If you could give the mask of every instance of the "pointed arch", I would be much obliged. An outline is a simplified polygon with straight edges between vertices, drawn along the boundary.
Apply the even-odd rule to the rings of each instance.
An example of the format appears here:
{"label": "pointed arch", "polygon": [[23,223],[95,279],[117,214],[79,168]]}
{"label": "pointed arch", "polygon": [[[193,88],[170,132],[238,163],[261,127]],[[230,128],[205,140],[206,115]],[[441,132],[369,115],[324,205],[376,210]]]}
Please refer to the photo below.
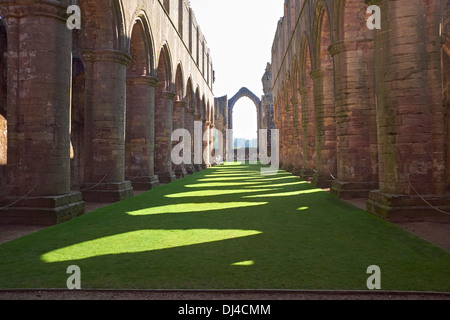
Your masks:
{"label": "pointed arch", "polygon": [[126,94],[125,141],[125,178],[131,182],[135,190],[146,190],[150,189],[159,184],[154,174],[154,141],[153,134],[154,130],[155,84],[156,80],[151,76],[154,74],[153,55],[153,47],[148,28],[144,16],[138,16],[134,22],[131,31],[129,46],[130,62],[127,67]]}
{"label": "pointed arch", "polygon": [[[126,71],[128,72],[133,70],[133,74],[135,75],[156,76],[155,59],[155,48],[152,33],[147,19],[145,13],[142,13],[135,18],[131,28],[130,33],[127,37],[128,38],[126,51],[131,55],[131,60]],[[137,65],[137,61],[140,63]]]}
{"label": "pointed arch", "polygon": [[331,186],[333,178],[336,174],[337,167],[336,158],[336,133],[334,79],[334,66],[332,57],[329,51],[332,42],[330,16],[328,10],[324,1],[320,0],[316,8],[313,26],[314,52],[314,60],[312,75],[314,86],[314,96],[316,148],[316,171],[314,182],[316,186],[327,188]]}
{"label": "pointed arch", "polygon": [[175,78],[175,101],[183,101],[185,96],[184,81],[183,69],[182,66],[181,62],[180,62],[177,67]]}
{"label": "pointed arch", "polygon": [[171,158],[171,148],[172,146],[171,137],[173,130],[173,116],[174,100],[175,96],[173,92],[172,71],[172,67],[170,51],[167,43],[164,43],[159,53],[158,60],[157,74],[158,80],[155,97],[155,170],[154,170],[162,183],[167,183],[177,179],[173,170]]}
{"label": "pointed arch", "polygon": [[[121,0],[77,0],[81,10],[82,20],[82,30],[86,30],[83,33],[83,48],[87,50],[104,49],[111,49],[125,52],[127,47],[126,27],[124,21],[124,12]],[[101,29],[101,35],[97,34]]]}
{"label": "pointed arch", "polygon": [[168,44],[164,43],[159,53],[158,58],[157,76],[158,80],[158,88],[166,92],[170,92],[173,90],[172,79],[172,63],[171,56]]}
{"label": "pointed arch", "polygon": [[315,122],[314,95],[314,88],[313,81],[311,77],[312,68],[311,55],[311,47],[306,34],[304,34],[301,44],[299,69],[300,87],[302,111],[303,150],[304,158],[302,173],[302,178],[307,180],[311,179],[316,166],[316,141],[315,137],[316,133]]}

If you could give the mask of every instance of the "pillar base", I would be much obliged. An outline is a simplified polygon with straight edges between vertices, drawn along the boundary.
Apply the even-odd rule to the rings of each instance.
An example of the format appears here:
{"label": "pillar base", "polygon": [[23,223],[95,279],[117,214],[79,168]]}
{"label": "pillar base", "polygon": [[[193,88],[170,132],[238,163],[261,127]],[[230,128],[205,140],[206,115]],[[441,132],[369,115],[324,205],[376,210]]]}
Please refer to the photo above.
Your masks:
{"label": "pillar base", "polygon": [[188,175],[187,171],[184,167],[182,168],[176,168],[175,171],[176,178],[179,179],[186,177]]}
{"label": "pillar base", "polygon": [[185,167],[187,174],[192,174],[196,172],[195,167],[194,169],[194,165],[185,165]]}
{"label": "pillar base", "polygon": [[324,189],[331,188],[332,185],[334,181],[330,174],[323,174],[315,173],[313,176],[311,183],[313,187],[318,188]]}
{"label": "pillar base", "polygon": [[162,172],[158,173],[159,181],[162,183],[169,183],[174,181],[177,180],[177,177],[174,171],[170,171],[166,172]]}
{"label": "pillar base", "polygon": [[160,185],[159,178],[157,175],[153,175],[155,176],[139,177],[132,181],[132,186],[133,190],[145,191],[154,189]]}
{"label": "pillar base", "polygon": [[370,192],[379,188],[378,182],[346,182],[335,180],[332,185],[331,190],[331,194],[339,198],[343,199],[368,198]]}
{"label": "pillar base", "polygon": [[305,181],[312,181],[314,177],[315,172],[313,170],[307,169],[301,169],[300,172],[300,176],[299,174],[300,179],[304,180]]}
{"label": "pillar base", "polygon": [[285,163],[283,167],[281,168],[284,170],[290,173],[293,173],[294,171],[294,165],[290,163]]}
{"label": "pillar base", "polygon": [[[372,213],[384,219],[394,222],[420,222],[424,221],[443,222],[450,222],[450,215],[442,213],[438,211],[426,203],[423,199],[418,196],[413,196],[393,194],[386,194],[377,190],[369,192],[369,199],[367,202],[367,210]],[[448,195],[436,196],[428,196],[423,196],[423,198],[433,206],[445,212],[450,212],[450,198]]]}
{"label": "pillar base", "polygon": [[81,188],[83,195],[83,199],[87,202],[99,202],[110,203],[117,202],[123,200],[127,198],[133,197],[133,189],[130,181],[126,181],[122,182],[117,182],[103,183],[99,184],[91,183],[84,184]]}
{"label": "pillar base", "polygon": [[300,177],[302,174],[302,168],[300,167],[294,166],[291,172],[294,175]]}
{"label": "pillar base", "polygon": [[[0,209],[0,224],[14,224],[33,225],[48,226],[58,224],[80,216],[85,213],[85,203],[83,200],[81,192],[71,192],[65,195],[57,196],[27,197],[12,206],[4,209]],[[20,197],[7,197],[0,202],[0,206],[4,207],[20,199]]]}

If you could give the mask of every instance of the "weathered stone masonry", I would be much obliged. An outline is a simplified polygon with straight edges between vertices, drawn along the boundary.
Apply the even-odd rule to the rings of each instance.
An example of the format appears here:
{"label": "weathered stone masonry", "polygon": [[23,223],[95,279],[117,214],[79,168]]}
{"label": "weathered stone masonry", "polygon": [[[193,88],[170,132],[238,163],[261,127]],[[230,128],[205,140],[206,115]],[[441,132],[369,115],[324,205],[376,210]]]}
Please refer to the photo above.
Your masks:
{"label": "weathered stone masonry", "polygon": [[[186,167],[174,168],[170,159],[172,129],[180,128],[193,129],[193,120],[199,120],[211,126],[214,103],[212,58],[188,0],[159,1],[121,0],[34,0],[1,0],[0,8],[0,223],[55,224],[82,214],[84,210],[84,201],[114,202],[131,196],[134,189],[149,189],[187,174]],[[70,30],[66,25],[69,15],[66,11],[69,5],[78,5],[81,10],[81,29]],[[194,166],[189,166],[189,172],[194,172]]]}
{"label": "weathered stone masonry", "polygon": [[[423,219],[431,216],[441,219],[448,219],[449,215],[441,214],[434,207],[450,213],[450,151],[449,66],[450,2],[445,0],[428,1],[386,0],[371,1],[353,0],[285,0],[285,16],[279,22],[272,50],[273,87],[275,122],[280,131],[280,159],[283,168],[295,173],[321,187],[329,187],[335,195],[345,198],[369,197],[367,207],[371,212],[390,219]],[[373,3],[381,8],[381,30],[371,30],[365,25],[368,18],[367,7]]]}

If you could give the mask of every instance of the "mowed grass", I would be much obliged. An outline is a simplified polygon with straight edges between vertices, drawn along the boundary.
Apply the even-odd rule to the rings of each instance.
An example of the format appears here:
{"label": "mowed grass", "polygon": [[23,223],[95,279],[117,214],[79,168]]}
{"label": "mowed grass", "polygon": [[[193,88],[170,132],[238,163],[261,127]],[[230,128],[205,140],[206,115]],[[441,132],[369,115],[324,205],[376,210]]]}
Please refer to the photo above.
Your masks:
{"label": "mowed grass", "polygon": [[227,165],[214,167],[124,201],[100,209],[70,221],[4,244],[0,246],[0,288],[66,288],[67,268],[74,264],[81,268],[81,284],[83,289],[103,288],[114,289],[290,289],[367,290],[367,268],[374,264],[381,268],[381,286],[383,290],[450,291],[450,253],[406,232],[400,228],[319,190],[283,171],[271,176],[260,175],[260,165]]}

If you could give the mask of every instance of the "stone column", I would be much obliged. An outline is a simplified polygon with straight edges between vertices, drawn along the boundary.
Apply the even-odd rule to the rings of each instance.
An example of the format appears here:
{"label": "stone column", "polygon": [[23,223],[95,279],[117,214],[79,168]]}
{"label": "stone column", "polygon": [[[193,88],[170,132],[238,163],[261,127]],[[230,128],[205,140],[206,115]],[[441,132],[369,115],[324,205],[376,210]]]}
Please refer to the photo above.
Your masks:
{"label": "stone column", "polygon": [[333,183],[331,191],[334,195],[343,198],[367,198],[370,191],[378,189],[378,171],[377,132],[374,69],[369,67],[374,64],[374,46],[373,39],[362,38],[348,39],[333,44],[330,49],[335,63],[336,120],[337,148],[337,179]]}
{"label": "stone column", "polygon": [[[184,101],[175,101],[174,103],[173,122],[173,130],[181,129],[185,129],[185,111],[187,107],[186,102]],[[187,173],[184,162],[180,165],[176,165],[172,164],[174,166],[174,170],[177,178],[178,179],[185,177]],[[180,142],[174,142],[173,145],[174,146]]]}
{"label": "stone column", "polygon": [[279,121],[280,125],[280,164],[281,168],[287,171],[291,170],[289,159],[289,155],[287,146],[288,140],[288,129],[287,131],[288,123],[288,116],[286,107],[285,102],[284,100],[281,101],[280,110],[280,117]]}
{"label": "stone column", "polygon": [[0,203],[0,223],[12,223],[46,225],[56,224],[82,214],[84,209],[81,193],[70,191],[70,112],[72,31],[66,27],[66,8],[57,1],[22,2],[2,1],[0,9],[7,30],[8,42],[7,58],[8,62],[8,120],[7,195]]}
{"label": "stone column", "polygon": [[303,163],[302,162],[302,157],[301,153],[302,149],[301,138],[302,140],[301,131],[301,120],[298,113],[299,105],[299,101],[295,97],[291,99],[291,108],[292,110],[291,115],[292,119],[291,123],[292,127],[288,129],[291,133],[290,136],[291,152],[290,150],[291,156],[291,160],[293,168],[292,169],[292,173],[297,176],[301,175]]}
{"label": "stone column", "polygon": [[[196,112],[194,114],[194,118],[195,122],[201,122],[202,125],[198,127],[202,129],[201,131],[202,131],[199,136],[201,137],[202,141],[202,143],[200,144],[203,148],[203,125],[202,116],[200,113]],[[200,152],[202,159],[202,163],[198,163],[194,162],[194,166],[196,171],[201,171],[205,169],[204,165],[203,164],[203,150],[200,151]],[[195,151],[197,150],[193,149],[193,153],[197,152]],[[196,144],[195,140],[194,142],[194,146]]]}
{"label": "stone column", "polygon": [[312,93],[307,91],[312,89],[312,87],[310,88],[303,86],[299,89],[302,101],[302,132],[303,140],[302,138],[303,158],[303,166],[300,178],[306,181],[311,181],[313,178],[316,165],[316,160],[315,156],[316,152],[315,143],[315,128],[314,103]]}
{"label": "stone column", "polygon": [[126,144],[126,167],[125,172],[126,180],[131,181],[132,185],[135,190],[149,190],[154,188],[159,185],[158,177],[154,172],[154,136],[155,98],[155,90],[158,80],[148,76],[128,76],[127,81]]}
{"label": "stone column", "polygon": [[285,166],[286,170],[292,173],[294,170],[295,151],[294,136],[294,125],[293,108],[290,100],[286,102],[284,117],[285,124],[284,129],[284,136],[285,134],[284,140],[285,162]]}
{"label": "stone column", "polygon": [[382,14],[381,29],[375,32],[375,59],[379,157],[379,190],[370,192],[368,204],[369,211],[391,220],[422,220],[432,218],[448,220],[450,216],[440,213],[436,208],[450,212],[450,196],[446,194],[445,169],[445,141],[444,137],[445,119],[443,114],[440,49],[440,36],[441,10],[439,1],[400,0],[396,1],[378,1]]}
{"label": "stone column", "polygon": [[[203,165],[205,169],[209,167],[211,165],[210,158],[210,134],[206,134],[206,136],[207,137],[203,136],[204,140],[203,146],[204,148],[204,155],[206,155],[206,157],[204,157],[204,163]],[[202,118],[204,129],[203,133],[205,134],[205,133],[210,132],[210,121],[205,118],[207,117]]]}
{"label": "stone column", "polygon": [[191,139],[191,163],[189,164],[184,164],[187,174],[192,174],[196,172],[194,165],[194,118],[195,110],[190,108],[190,106],[186,106],[188,107],[185,110],[185,128],[189,131]]}
{"label": "stone column", "polygon": [[175,95],[173,92],[163,92],[158,95],[159,96],[156,103],[160,107],[156,108],[158,113],[154,120],[159,122],[158,129],[155,133],[156,138],[155,141],[155,169],[161,183],[168,183],[176,180],[176,175],[173,169],[171,156],[172,146],[171,136],[173,131],[173,110]]}
{"label": "stone column", "polygon": [[130,181],[125,181],[125,112],[126,90],[126,67],[130,60],[129,56],[123,52],[111,50],[96,50],[83,53],[86,64],[86,105],[85,128],[85,183],[81,187],[85,201],[102,202],[115,202],[133,196],[133,190]]}
{"label": "stone column", "polygon": [[333,178],[336,174],[336,130],[334,98],[334,80],[333,71],[328,69],[316,69],[311,74],[314,84],[314,108],[315,112],[316,158],[316,170],[312,184],[321,188],[328,188],[332,186]]}

